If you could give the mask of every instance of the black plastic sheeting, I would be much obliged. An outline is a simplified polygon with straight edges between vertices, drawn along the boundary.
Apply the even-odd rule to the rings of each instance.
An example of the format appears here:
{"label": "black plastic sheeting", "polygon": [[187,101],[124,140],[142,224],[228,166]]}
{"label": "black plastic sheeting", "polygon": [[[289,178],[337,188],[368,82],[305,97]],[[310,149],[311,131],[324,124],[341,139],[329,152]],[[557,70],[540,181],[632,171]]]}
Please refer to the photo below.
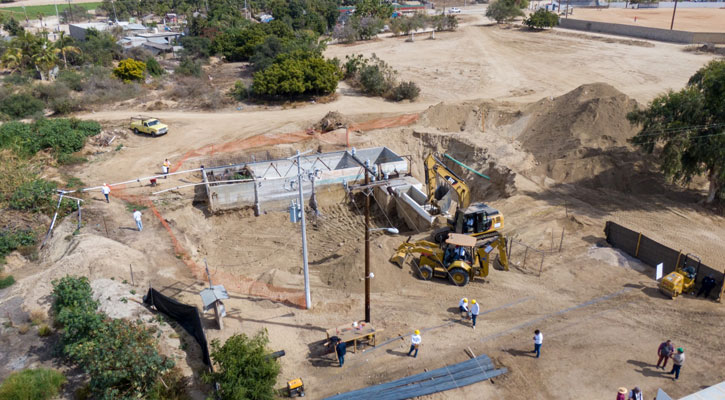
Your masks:
{"label": "black plastic sheeting", "polygon": [[181,326],[192,336],[193,336],[201,347],[202,353],[203,361],[207,366],[211,365],[207,341],[198,309],[193,306],[181,303],[171,298],[164,295],[150,287],[148,292],[143,299],[144,304],[155,307],[160,312],[175,320]]}

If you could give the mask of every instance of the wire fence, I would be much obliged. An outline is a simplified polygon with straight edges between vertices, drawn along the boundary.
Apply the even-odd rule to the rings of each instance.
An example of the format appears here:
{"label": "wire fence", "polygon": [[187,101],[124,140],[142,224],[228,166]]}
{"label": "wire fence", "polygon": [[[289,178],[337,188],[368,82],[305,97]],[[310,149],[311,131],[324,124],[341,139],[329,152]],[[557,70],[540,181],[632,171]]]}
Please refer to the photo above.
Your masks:
{"label": "wire fence", "polygon": [[563,248],[563,244],[565,235],[565,230],[563,227],[558,240],[556,240],[553,228],[551,232],[550,248],[546,250],[532,246],[514,238],[507,239],[507,254],[509,265],[513,266],[525,273],[529,273],[536,274],[539,278],[543,272],[547,257],[561,252]]}

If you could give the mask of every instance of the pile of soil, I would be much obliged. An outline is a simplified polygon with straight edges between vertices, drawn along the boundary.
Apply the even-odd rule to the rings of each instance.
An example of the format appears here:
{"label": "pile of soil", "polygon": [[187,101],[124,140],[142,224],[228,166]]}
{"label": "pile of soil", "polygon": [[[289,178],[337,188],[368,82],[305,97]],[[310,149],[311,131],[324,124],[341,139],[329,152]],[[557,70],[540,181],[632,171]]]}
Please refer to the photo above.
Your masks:
{"label": "pile of soil", "polygon": [[332,131],[338,129],[347,127],[351,122],[347,117],[336,111],[330,111],[317,123],[312,128],[323,133]]}

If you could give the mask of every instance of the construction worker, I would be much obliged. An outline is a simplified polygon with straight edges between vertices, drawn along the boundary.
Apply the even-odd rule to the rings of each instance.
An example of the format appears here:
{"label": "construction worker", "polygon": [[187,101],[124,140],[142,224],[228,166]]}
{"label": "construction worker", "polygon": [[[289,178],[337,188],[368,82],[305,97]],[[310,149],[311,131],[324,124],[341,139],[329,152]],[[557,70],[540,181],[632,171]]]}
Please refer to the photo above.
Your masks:
{"label": "construction worker", "polygon": [[343,366],[344,362],[344,357],[346,354],[346,343],[340,340],[339,340],[335,347],[336,352],[338,357],[339,365],[341,367]]}
{"label": "construction worker", "polygon": [[419,330],[415,330],[413,335],[411,337],[411,344],[410,349],[407,355],[409,356],[414,352],[413,358],[417,357],[419,347],[421,343],[421,339],[420,332]]}
{"label": "construction worker", "polygon": [[455,249],[454,260],[465,260],[466,258],[466,253],[465,248],[462,247],[457,245]]}
{"label": "construction worker", "polygon": [[[171,164],[170,163],[167,158],[165,160],[162,167],[163,173],[165,175],[167,175],[169,173]],[[168,177],[164,176],[165,179]]]}
{"label": "construction worker", "polygon": [[661,368],[665,369],[669,358],[671,357],[674,350],[671,340],[667,340],[666,342],[661,343],[658,349],[658,357],[659,355],[658,361],[656,365],[657,368],[660,368],[660,362],[663,364]]}
{"label": "construction worker", "polygon": [[139,232],[141,232],[143,228],[142,220],[142,216],[141,212],[135,209],[134,208],[133,217],[135,221]]}
{"label": "construction worker", "polygon": [[465,317],[468,318],[470,317],[470,312],[468,308],[468,299],[466,298],[462,298],[459,302],[459,312],[464,314]]}
{"label": "construction worker", "polygon": [[470,312],[472,320],[472,326],[475,331],[477,317],[479,314],[480,309],[475,299],[472,299],[471,301],[472,307],[471,305],[471,310]]}
{"label": "construction worker", "polygon": [[705,299],[709,298],[711,290],[715,287],[717,283],[715,279],[713,278],[712,274],[710,274],[702,280],[700,289],[699,290],[696,297],[698,297],[702,294],[704,294]]}
{"label": "construction worker", "polygon": [[533,336],[534,344],[534,349],[531,353],[536,353],[536,358],[539,358],[540,356],[541,347],[543,343],[543,335],[540,330],[536,329],[534,333],[535,333],[534,338]]}
{"label": "construction worker", "polygon": [[630,392],[628,400],[644,400],[644,397],[642,392],[640,388],[637,386]]}
{"label": "construction worker", "polygon": [[105,183],[103,183],[103,185],[101,189],[104,196],[108,204],[110,201],[109,202],[110,187]]}
{"label": "construction worker", "polygon": [[674,364],[672,370],[668,374],[675,374],[672,380],[678,380],[681,368],[684,363],[685,359],[684,349],[682,347],[678,347],[676,353],[672,357]]}

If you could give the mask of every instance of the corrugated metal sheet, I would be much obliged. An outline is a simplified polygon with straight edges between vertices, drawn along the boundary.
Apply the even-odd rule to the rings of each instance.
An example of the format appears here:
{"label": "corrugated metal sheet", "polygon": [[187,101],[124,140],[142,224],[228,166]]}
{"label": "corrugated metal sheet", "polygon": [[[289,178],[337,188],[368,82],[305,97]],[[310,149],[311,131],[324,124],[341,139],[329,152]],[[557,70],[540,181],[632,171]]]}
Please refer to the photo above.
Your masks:
{"label": "corrugated metal sheet", "polygon": [[714,385],[702,390],[682,398],[679,400],[725,400],[725,381],[718,384]]}

